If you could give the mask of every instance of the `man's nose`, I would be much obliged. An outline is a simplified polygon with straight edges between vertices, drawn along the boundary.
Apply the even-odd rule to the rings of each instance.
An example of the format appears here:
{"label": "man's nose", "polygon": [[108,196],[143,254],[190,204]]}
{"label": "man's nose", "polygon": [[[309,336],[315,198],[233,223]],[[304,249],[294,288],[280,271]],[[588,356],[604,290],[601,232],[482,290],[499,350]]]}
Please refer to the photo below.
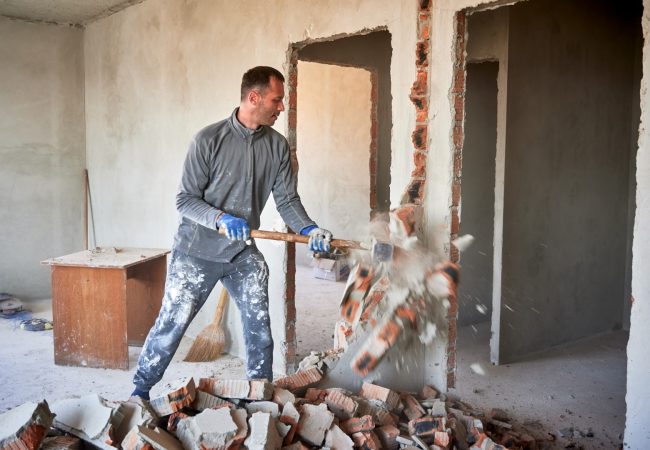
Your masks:
{"label": "man's nose", "polygon": [[278,109],[281,112],[285,110],[285,106],[283,101],[281,102],[280,103]]}

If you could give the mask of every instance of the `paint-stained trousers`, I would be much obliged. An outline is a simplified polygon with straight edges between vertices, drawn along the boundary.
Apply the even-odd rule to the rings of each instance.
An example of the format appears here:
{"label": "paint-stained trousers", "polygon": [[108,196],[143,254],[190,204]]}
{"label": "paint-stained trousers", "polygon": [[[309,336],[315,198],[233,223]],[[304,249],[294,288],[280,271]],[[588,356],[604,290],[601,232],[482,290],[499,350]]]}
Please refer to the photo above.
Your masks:
{"label": "paint-stained trousers", "polygon": [[268,308],[268,267],[261,253],[254,246],[250,246],[228,263],[212,262],[173,251],[169,265],[161,310],[154,326],[150,331],[145,341],[133,380],[136,387],[147,392],[161,379],[178,347],[187,328],[210,294],[217,282],[221,281],[238,307],[243,327],[247,357],[246,372],[248,379],[265,378],[272,381],[272,360],[273,346]]}

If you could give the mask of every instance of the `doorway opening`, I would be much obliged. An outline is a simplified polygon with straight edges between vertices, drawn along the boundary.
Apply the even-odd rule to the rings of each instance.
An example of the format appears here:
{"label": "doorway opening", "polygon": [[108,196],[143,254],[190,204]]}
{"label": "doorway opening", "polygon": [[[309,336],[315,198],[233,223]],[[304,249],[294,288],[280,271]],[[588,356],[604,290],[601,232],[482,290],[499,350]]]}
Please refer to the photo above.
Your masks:
{"label": "doorway opening", "polygon": [[[390,79],[391,35],[386,29],[318,41],[309,41],[293,44],[290,49],[289,92],[289,139],[298,175],[299,192],[309,214],[319,225],[331,230],[336,238],[367,240],[369,220],[388,211],[390,204],[390,177],[392,113],[391,83]],[[334,272],[315,268],[311,256],[304,247],[290,247],[287,267],[288,291],[287,358],[289,367],[293,356],[294,364],[312,351],[323,351],[332,348],[334,325],[339,315],[339,302],[345,286],[345,275],[339,281],[319,277],[335,278]]]}
{"label": "doorway opening", "polygon": [[[606,434],[616,446],[624,425],[625,349],[630,312],[632,234],[635,209],[635,165],[639,127],[642,36],[641,27],[642,1],[532,0],[494,9],[465,11],[458,19],[467,21],[465,106],[460,232],[478,235],[480,241],[462,255],[463,283],[459,288],[458,390],[469,399],[499,407],[510,407],[531,418],[546,408],[553,412],[549,424],[559,425],[569,416],[587,430],[590,419],[601,419]],[[535,384],[527,383],[526,376],[542,380]],[[516,395],[523,394],[525,401],[517,404]]]}

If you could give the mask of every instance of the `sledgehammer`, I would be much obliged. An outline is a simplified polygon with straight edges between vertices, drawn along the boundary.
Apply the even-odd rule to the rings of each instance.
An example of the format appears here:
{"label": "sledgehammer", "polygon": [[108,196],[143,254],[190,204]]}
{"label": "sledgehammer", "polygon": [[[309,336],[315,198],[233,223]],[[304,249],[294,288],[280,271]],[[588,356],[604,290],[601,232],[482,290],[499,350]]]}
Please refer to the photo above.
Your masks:
{"label": "sledgehammer", "polygon": [[[371,251],[373,259],[380,261],[388,261],[392,258],[393,250],[393,245],[389,242],[376,242],[372,245],[353,240],[333,239],[330,243],[331,247],[338,248],[365,250]],[[296,234],[272,231],[256,230],[250,230],[250,237],[255,238],[307,244],[310,237]],[[220,228],[219,232],[225,235],[225,230]]]}

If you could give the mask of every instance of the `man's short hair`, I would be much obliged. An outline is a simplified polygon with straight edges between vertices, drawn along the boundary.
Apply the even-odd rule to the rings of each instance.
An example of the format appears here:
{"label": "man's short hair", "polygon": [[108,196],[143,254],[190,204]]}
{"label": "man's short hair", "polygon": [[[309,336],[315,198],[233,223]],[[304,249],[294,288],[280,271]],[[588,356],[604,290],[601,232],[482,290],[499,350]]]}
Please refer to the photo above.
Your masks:
{"label": "man's short hair", "polygon": [[241,84],[241,100],[243,101],[251,90],[258,89],[262,90],[269,87],[271,77],[276,78],[283,83],[285,79],[281,72],[280,72],[274,68],[267,66],[257,66],[244,73]]}

